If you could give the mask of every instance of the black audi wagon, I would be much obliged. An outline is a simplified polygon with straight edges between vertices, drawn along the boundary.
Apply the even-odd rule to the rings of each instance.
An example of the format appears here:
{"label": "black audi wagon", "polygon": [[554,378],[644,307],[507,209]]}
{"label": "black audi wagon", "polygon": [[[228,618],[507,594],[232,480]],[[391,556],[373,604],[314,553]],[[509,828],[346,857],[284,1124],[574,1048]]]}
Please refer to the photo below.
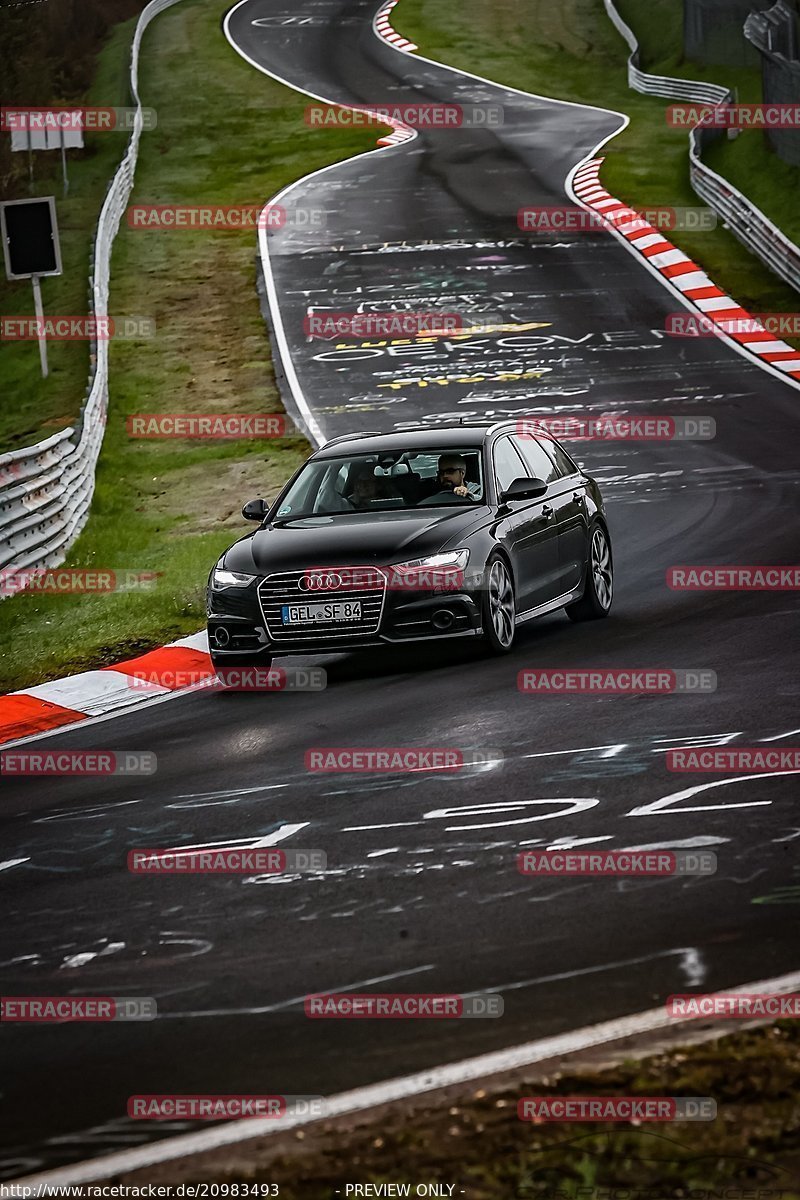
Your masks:
{"label": "black audi wagon", "polygon": [[487,426],[459,424],[336,437],[312,454],[274,500],[252,499],[241,511],[259,526],[227,549],[210,573],[207,594],[209,648],[216,671],[224,680],[227,668],[269,667],[274,657],[448,639],[481,637],[496,654],[510,651],[519,624],[562,607],[575,621],[607,617],[613,599],[613,559],[604,503],[597,483],[545,432],[536,436],[513,421]]}

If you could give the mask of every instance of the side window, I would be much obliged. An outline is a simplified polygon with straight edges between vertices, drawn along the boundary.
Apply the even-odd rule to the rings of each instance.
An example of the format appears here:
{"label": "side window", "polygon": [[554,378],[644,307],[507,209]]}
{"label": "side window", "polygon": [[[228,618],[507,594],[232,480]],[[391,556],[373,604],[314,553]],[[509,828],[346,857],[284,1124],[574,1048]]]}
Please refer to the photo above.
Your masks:
{"label": "side window", "polygon": [[512,444],[511,438],[507,436],[502,438],[495,444],[493,457],[495,477],[497,482],[498,494],[508,488],[514,480],[526,474],[527,468]]}
{"label": "side window", "polygon": [[541,444],[532,436],[524,437],[514,436],[512,440],[526,463],[527,472],[530,477],[542,479],[545,483],[549,483],[558,478],[561,473],[553,460]]}
{"label": "side window", "polygon": [[576,465],[560,445],[553,441],[549,446],[549,450],[554,457],[559,471],[559,475],[564,476],[575,474],[578,469]]}

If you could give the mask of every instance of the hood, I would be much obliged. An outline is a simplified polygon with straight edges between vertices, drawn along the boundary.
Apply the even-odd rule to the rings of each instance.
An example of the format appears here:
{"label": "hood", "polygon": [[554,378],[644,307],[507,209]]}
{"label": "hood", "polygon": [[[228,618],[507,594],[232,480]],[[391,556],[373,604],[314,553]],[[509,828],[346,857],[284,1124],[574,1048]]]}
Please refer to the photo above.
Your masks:
{"label": "hood", "polygon": [[448,507],[439,510],[384,512],[380,516],[354,513],[302,518],[257,530],[233,545],[223,556],[226,569],[255,574],[304,569],[311,566],[385,565],[425,556],[455,547],[491,516],[488,506],[476,505],[468,509]]}

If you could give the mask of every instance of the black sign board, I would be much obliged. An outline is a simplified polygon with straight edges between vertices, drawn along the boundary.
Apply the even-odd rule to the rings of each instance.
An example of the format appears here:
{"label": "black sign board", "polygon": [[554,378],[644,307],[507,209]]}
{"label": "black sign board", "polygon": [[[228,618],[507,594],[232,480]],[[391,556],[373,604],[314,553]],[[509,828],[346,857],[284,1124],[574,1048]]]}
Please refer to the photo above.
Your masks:
{"label": "black sign board", "polygon": [[2,236],[6,273],[8,279],[20,279],[35,276],[59,275],[62,271],[54,197],[41,197],[33,199],[0,203],[0,229]]}

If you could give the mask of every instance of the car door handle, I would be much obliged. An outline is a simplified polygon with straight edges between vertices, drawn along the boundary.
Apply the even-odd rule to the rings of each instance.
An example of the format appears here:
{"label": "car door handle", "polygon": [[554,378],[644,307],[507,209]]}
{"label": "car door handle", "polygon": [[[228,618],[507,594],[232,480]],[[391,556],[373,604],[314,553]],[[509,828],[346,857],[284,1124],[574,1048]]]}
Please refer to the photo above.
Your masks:
{"label": "car door handle", "polygon": [[554,512],[553,508],[549,505],[545,504],[542,509],[542,515],[548,520],[552,517]]}

